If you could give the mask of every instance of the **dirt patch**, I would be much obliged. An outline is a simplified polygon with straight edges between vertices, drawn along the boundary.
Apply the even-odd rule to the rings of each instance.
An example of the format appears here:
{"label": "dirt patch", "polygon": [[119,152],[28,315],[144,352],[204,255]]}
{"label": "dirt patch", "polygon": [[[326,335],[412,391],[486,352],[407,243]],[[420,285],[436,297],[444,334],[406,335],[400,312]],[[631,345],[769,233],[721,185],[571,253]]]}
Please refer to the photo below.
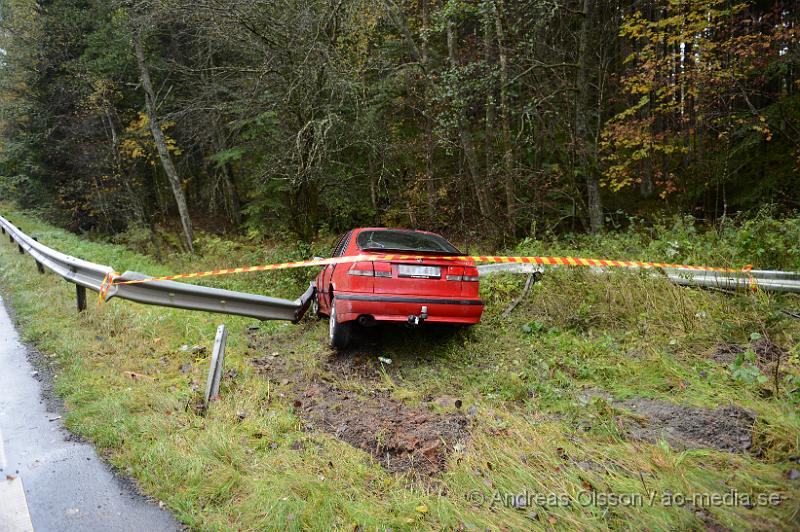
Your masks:
{"label": "dirt patch", "polygon": [[370,454],[391,472],[403,472],[410,471],[425,475],[435,474],[444,469],[447,454],[458,444],[464,442],[468,437],[466,417],[460,413],[437,414],[422,408],[412,408],[379,392],[366,397],[338,389],[326,383],[315,383],[307,386],[298,394],[299,405],[295,404],[301,416],[310,421],[317,427]]}
{"label": "dirt patch", "polygon": [[710,358],[715,361],[721,364],[730,364],[734,362],[738,355],[745,352],[747,348],[735,343],[721,343],[716,346],[711,354]]}
{"label": "dirt patch", "polygon": [[[456,446],[462,446],[469,436],[467,416],[460,412],[438,413],[427,407],[412,407],[391,397],[385,392],[377,390],[367,394],[342,389],[324,380],[309,381],[302,379],[297,371],[291,371],[284,359],[274,354],[251,360],[252,365],[284,387],[287,397],[294,405],[296,411],[307,423],[307,427],[324,431],[370,454],[388,471],[396,473],[409,473],[415,476],[426,477],[437,474],[444,469],[448,455]],[[351,377],[361,377],[367,381],[374,377],[373,368],[361,361],[333,355],[325,366],[337,369]],[[453,408],[460,407],[460,401],[453,400]]]}
{"label": "dirt patch", "polygon": [[687,407],[664,401],[640,398],[622,402],[622,406],[635,413],[638,417],[626,427],[628,432],[633,438],[654,443],[660,440],[665,440],[673,447],[683,449],[692,449],[711,448],[731,452],[747,452],[752,445],[752,428],[756,417],[747,410],[733,406],[714,409]]}
{"label": "dirt patch", "polygon": [[745,353],[748,349],[752,349],[756,356],[755,362],[762,371],[774,370],[774,366],[787,358],[787,354],[786,350],[766,337],[762,337],[757,340],[750,342],[749,347],[734,343],[722,343],[717,345],[714,349],[711,355],[712,359],[722,364],[732,364],[740,354]]}
{"label": "dirt patch", "polygon": [[325,363],[325,368],[332,374],[355,379],[367,382],[380,380],[380,364],[376,362],[377,357],[368,353],[354,352],[337,353],[337,352],[330,355]]}
{"label": "dirt patch", "polygon": [[774,368],[774,364],[786,360],[787,356],[786,350],[765,337],[763,337],[751,343],[751,347],[755,352],[757,357],[756,359],[757,363],[762,370],[766,370],[770,368]]}

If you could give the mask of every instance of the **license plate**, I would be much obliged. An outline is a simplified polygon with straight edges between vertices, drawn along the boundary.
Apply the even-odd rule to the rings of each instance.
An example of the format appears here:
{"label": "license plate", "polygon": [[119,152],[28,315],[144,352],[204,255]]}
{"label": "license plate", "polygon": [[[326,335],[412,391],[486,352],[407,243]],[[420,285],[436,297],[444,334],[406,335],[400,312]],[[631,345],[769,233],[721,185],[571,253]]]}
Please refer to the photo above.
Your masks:
{"label": "license plate", "polygon": [[398,273],[400,277],[423,278],[441,278],[441,269],[437,266],[422,266],[401,264],[399,267]]}

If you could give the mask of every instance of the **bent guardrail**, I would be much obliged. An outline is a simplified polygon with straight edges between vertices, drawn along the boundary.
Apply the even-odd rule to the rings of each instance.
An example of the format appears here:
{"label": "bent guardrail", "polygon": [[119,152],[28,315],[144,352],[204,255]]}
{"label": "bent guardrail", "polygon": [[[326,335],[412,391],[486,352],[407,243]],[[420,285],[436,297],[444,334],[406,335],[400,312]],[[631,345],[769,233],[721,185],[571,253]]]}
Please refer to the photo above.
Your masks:
{"label": "bent guardrail", "polygon": [[[157,281],[148,283],[110,286],[105,295],[106,301],[115,297],[145,304],[250,317],[262,320],[282,320],[296,322],[300,320],[310,305],[314,290],[313,284],[295,301],[171,281]],[[112,267],[93,263],[67,255],[46,246],[27,235],[5,218],[0,215],[0,230],[9,236],[10,241],[17,244],[21,253],[26,253],[33,257],[40,272],[47,268],[76,286],[78,310],[86,309],[86,287],[99,293],[104,286],[109,275],[115,273]],[[131,280],[149,278],[144,273],[126,272],[117,280]]]}
{"label": "bent guardrail", "polygon": [[[293,301],[289,300],[170,281],[154,281],[148,283],[112,286],[106,298],[118,297],[144,304],[252,317],[262,320],[282,320],[296,322],[301,318],[310,304],[314,289],[312,284],[300,298]],[[139,280],[151,277],[141,273],[128,271],[114,279],[118,281]]]}

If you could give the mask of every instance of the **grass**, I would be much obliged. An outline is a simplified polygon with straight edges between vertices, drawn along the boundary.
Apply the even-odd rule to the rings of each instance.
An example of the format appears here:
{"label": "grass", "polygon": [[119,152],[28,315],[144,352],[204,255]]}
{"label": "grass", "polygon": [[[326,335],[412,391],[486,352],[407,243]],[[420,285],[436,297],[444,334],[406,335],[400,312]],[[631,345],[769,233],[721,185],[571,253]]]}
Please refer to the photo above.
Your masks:
{"label": "grass", "polygon": [[[799,524],[800,485],[786,477],[800,451],[799,345],[800,323],[778,311],[799,308],[795,295],[729,294],[676,287],[661,279],[628,271],[601,276],[579,269],[551,270],[507,320],[499,315],[521,289],[524,279],[508,275],[488,278],[481,284],[488,306],[482,325],[450,336],[426,331],[387,335],[361,353],[383,377],[372,381],[334,371],[327,364],[326,323],[307,318],[298,325],[264,322],[252,340],[245,331],[254,320],[145,306],[117,300],[76,313],[73,287],[50,274],[38,275],[31,259],[7,243],[0,246],[0,283],[26,340],[34,342],[58,367],[57,390],[66,403],[68,428],[92,440],[109,462],[133,478],[144,492],[165,503],[188,528],[205,530],[322,529],[364,530],[449,529],[701,529],[712,522],[731,529],[794,529]],[[430,397],[456,396],[475,412],[467,448],[451,453],[446,471],[427,483],[387,472],[364,452],[324,432],[306,429],[282,383],[255,372],[249,360],[275,351],[305,378],[324,376],[342,388],[363,394],[378,388],[411,405],[425,404]],[[736,404],[757,413],[752,454],[672,449],[663,442],[652,444],[627,439],[622,424],[629,416],[617,403],[632,397],[646,397],[704,407]],[[25,231],[61,251],[93,261],[156,275],[295,258],[303,254],[280,242],[259,245],[201,236],[199,257],[175,255],[158,262],[119,245],[88,241],[5,207],[1,210]],[[773,382],[734,380],[731,369],[708,357],[719,342],[746,343],[753,332],[767,336],[790,351],[776,394]],[[659,260],[681,247],[625,234],[597,239],[522,243],[516,251],[596,256],[603,255]],[[210,285],[294,299],[314,272],[287,272],[207,279]],[[236,370],[222,380],[221,398],[204,417],[190,408],[202,393],[214,329],[224,322],[230,331],[225,370]],[[704,513],[689,505],[665,504],[664,494],[781,494],[778,505],[708,505]],[[738,262],[735,231],[715,236],[697,235],[685,259]],[[509,502],[515,495],[535,504],[516,509]],[[603,390],[614,398],[586,397],[585,390]],[[181,348],[197,344],[208,347],[204,354]],[[392,358],[392,365],[380,365],[377,356]]]}

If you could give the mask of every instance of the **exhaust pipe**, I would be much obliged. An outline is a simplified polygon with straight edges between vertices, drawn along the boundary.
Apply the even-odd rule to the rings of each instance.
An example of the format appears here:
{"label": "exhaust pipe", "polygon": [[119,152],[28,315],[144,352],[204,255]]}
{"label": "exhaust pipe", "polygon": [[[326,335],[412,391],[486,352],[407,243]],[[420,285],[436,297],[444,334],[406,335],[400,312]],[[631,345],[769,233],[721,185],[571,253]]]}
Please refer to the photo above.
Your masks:
{"label": "exhaust pipe", "polygon": [[422,306],[421,311],[419,315],[408,315],[408,323],[412,326],[417,326],[423,323],[427,319],[428,315],[428,306]]}
{"label": "exhaust pipe", "polygon": [[371,315],[360,315],[357,320],[360,325],[364,327],[367,327],[375,325],[375,320],[373,316]]}

